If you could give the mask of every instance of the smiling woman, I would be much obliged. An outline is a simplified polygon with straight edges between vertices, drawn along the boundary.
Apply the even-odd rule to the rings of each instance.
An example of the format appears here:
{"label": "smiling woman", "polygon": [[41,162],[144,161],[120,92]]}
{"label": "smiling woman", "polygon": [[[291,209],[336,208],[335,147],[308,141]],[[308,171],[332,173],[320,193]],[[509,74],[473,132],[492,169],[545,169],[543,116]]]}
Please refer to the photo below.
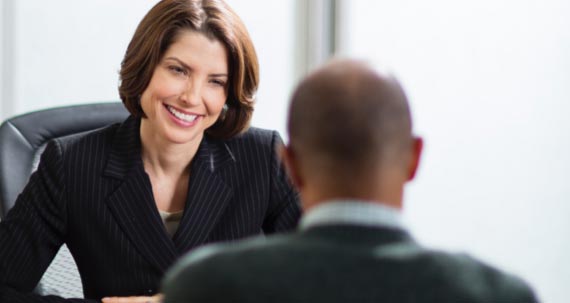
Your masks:
{"label": "smiling woman", "polygon": [[[196,151],[205,131],[217,121],[227,97],[226,87],[228,68],[226,50],[223,44],[216,40],[212,40],[201,34],[191,31],[185,31],[180,33],[175,41],[164,54],[164,58],[156,67],[150,82],[140,99],[140,104],[147,119],[143,119],[141,123],[141,135],[144,146],[151,146],[155,144],[162,146],[171,142],[180,144],[180,148]],[[156,139],[169,142],[152,142]]]}
{"label": "smiling woman", "polygon": [[[85,298],[110,302],[134,302],[158,300],[157,291],[162,275],[179,256],[205,243],[236,240],[256,234],[286,231],[295,227],[300,214],[297,195],[286,178],[275,148],[282,142],[277,132],[249,127],[258,80],[258,65],[255,51],[244,25],[230,7],[220,0],[163,0],[153,7],[140,23],[127,49],[120,72],[120,95],[131,116],[122,123],[86,134],[58,139],[49,143],[36,171],[0,227],[0,302],[43,301],[30,293],[60,246],[66,243],[75,260],[82,278]],[[66,300],[50,297],[53,302]]]}
{"label": "smiling woman", "polygon": [[[174,47],[183,52],[190,51],[188,56],[192,56],[194,60],[201,60],[203,67],[219,69],[222,75],[227,75],[228,85],[226,102],[228,109],[224,120],[212,126],[207,132],[214,137],[225,139],[230,138],[243,131],[250,122],[253,109],[254,96],[258,88],[259,70],[256,52],[244,24],[231,8],[222,1],[179,1],[178,7],[170,7],[168,3],[177,1],[162,1],[143,18],[128,47],[121,69],[121,81],[119,93],[128,110],[134,115],[145,115],[140,105],[141,96],[151,81],[157,67],[165,62],[169,68],[187,74],[197,66],[188,66],[182,57],[173,56],[164,52],[172,52]],[[189,31],[202,36],[192,43],[186,39],[179,41],[181,36]],[[224,52],[224,58],[215,50],[221,46]],[[170,59],[179,64],[168,65]],[[203,47],[198,42],[206,42]],[[216,72],[210,76],[219,76]],[[207,14],[206,18],[199,14]],[[181,50],[184,46],[188,49]],[[164,13],[168,7],[168,13]]]}
{"label": "smiling woman", "polygon": [[[179,167],[179,163],[190,163],[200,145],[205,131],[217,121],[227,98],[227,92],[225,85],[228,76],[227,51],[222,43],[194,31],[187,30],[180,32],[155,69],[150,82],[140,98],[140,105],[145,116],[141,121],[140,134],[143,147],[143,162],[153,185],[153,193],[159,209],[171,212],[178,212],[184,209],[188,170],[183,167]],[[175,182],[181,175],[184,179],[180,184],[174,183],[166,187],[175,190],[179,187],[180,194],[163,188],[163,180]],[[173,168],[177,170],[174,181],[170,179],[168,168]],[[166,162],[169,167],[164,167]]]}

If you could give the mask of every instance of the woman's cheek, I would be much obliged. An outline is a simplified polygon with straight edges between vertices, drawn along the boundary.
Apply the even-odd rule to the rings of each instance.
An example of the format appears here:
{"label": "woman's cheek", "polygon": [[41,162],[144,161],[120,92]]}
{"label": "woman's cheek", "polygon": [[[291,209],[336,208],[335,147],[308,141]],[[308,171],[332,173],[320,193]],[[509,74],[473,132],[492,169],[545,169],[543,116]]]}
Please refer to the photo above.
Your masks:
{"label": "woman's cheek", "polygon": [[208,109],[212,112],[218,113],[221,112],[223,105],[224,105],[227,98],[226,92],[222,90],[212,89],[214,90],[209,90],[208,94],[205,96],[208,101],[207,104]]}
{"label": "woman's cheek", "polygon": [[184,93],[186,89],[187,84],[186,81],[182,81],[178,79],[170,79],[172,80],[162,82],[160,87],[157,90],[157,92],[161,98],[166,98],[176,96],[178,96]]}

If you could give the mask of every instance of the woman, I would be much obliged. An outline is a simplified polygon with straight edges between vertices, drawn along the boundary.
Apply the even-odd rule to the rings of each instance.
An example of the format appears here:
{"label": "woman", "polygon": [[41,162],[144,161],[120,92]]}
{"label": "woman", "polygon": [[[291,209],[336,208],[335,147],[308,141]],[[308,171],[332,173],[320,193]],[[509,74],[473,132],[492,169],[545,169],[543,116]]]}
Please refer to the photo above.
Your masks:
{"label": "woman", "polygon": [[150,10],[140,23],[128,47],[121,68],[120,96],[131,115],[125,122],[83,135],[57,139],[48,144],[37,170],[0,227],[0,302],[33,301],[31,292],[60,246],[65,242],[75,259],[81,276],[86,298],[98,300],[107,297],[154,296],[164,272],[179,256],[196,247],[210,242],[235,240],[262,232],[269,233],[293,229],[300,214],[297,195],[288,182],[275,152],[275,146],[281,143],[278,133],[248,127],[253,109],[253,101],[258,82],[258,66],[254,48],[242,21],[222,0],[163,0]]}

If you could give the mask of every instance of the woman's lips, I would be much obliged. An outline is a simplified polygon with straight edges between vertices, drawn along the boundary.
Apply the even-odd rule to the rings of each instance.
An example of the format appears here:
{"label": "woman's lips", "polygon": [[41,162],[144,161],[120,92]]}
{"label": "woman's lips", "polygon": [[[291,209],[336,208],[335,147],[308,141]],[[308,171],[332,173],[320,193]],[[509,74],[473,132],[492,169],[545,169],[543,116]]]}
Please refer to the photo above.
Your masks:
{"label": "woman's lips", "polygon": [[202,115],[191,113],[184,112],[169,105],[165,104],[165,107],[169,114],[170,112],[170,116],[174,118],[174,121],[183,126],[193,126]]}

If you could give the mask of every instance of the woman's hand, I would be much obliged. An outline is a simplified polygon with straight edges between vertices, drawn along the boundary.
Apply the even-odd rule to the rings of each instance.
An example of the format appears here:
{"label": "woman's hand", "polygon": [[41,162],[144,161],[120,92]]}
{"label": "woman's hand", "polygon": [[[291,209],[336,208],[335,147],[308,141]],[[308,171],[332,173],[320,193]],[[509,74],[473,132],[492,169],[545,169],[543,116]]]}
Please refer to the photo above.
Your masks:
{"label": "woman's hand", "polygon": [[158,294],[151,297],[142,296],[120,297],[107,297],[102,299],[102,303],[162,303],[163,298],[162,294]]}

